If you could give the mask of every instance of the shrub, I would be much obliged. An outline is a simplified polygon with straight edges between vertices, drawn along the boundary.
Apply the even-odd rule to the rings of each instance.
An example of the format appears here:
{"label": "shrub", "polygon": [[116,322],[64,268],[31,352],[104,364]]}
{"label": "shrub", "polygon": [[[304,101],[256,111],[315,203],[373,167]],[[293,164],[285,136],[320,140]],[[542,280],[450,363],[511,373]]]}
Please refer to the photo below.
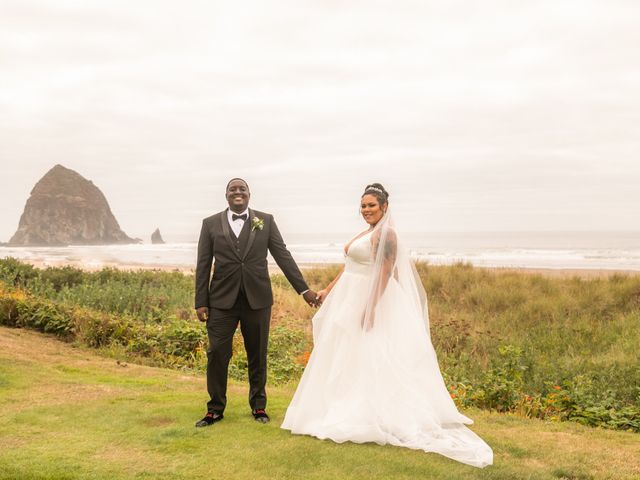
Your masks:
{"label": "shrub", "polygon": [[[593,426],[638,431],[640,392],[640,358],[637,346],[640,342],[640,276],[620,275],[600,279],[558,278],[474,268],[467,264],[440,267],[420,263],[417,267],[428,294],[432,340],[444,378],[456,403],[463,408],[474,406],[550,420],[570,420]],[[0,325],[32,328],[98,348],[111,349],[134,360],[153,365],[204,370],[206,363],[206,328],[195,320],[193,305],[193,275],[159,271],[127,272],[114,269],[86,272],[67,267],[39,270],[13,259],[0,259]],[[268,356],[268,377],[271,384],[295,380],[302,372],[311,351],[310,319],[314,313],[280,274],[272,277],[275,300]],[[229,376],[241,380],[247,379],[247,361],[240,333],[234,336]],[[306,270],[304,275],[312,289],[323,288],[338,273],[339,266]]]}

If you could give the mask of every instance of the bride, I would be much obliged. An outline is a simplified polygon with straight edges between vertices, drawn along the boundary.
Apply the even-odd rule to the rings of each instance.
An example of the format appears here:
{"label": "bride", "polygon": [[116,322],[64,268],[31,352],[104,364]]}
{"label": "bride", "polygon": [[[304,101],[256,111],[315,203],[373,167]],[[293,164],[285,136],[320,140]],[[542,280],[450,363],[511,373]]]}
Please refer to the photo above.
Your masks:
{"label": "bride", "polygon": [[430,338],[426,294],[408,253],[403,249],[388,208],[388,194],[382,185],[375,183],[367,186],[361,199],[361,214],[370,227],[350,241],[345,248],[345,267],[329,285],[317,295],[322,305],[312,320],[314,348],[281,427],[295,434],[305,434],[341,443],[346,441],[388,444],[438,453],[460,462],[478,467],[484,467],[493,463],[493,450],[477,435],[463,424],[473,424],[471,419],[459,413],[446,388]]}

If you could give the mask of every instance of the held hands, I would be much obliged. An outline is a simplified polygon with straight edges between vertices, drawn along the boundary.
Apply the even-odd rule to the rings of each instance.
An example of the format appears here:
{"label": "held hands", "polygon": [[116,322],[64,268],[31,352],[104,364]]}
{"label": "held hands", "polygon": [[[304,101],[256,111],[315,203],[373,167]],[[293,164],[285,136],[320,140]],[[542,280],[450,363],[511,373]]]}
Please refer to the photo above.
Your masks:
{"label": "held hands", "polygon": [[208,321],[209,312],[209,308],[207,307],[200,307],[196,310],[197,316],[199,321],[204,322]]}
{"label": "held hands", "polygon": [[323,289],[323,290],[318,291],[316,295],[316,301],[318,305],[321,305],[325,300],[329,292],[327,289]]}
{"label": "held hands", "polygon": [[317,307],[322,303],[317,301],[317,296],[316,292],[312,290],[307,290],[303,295],[303,297],[307,304],[312,307]]}

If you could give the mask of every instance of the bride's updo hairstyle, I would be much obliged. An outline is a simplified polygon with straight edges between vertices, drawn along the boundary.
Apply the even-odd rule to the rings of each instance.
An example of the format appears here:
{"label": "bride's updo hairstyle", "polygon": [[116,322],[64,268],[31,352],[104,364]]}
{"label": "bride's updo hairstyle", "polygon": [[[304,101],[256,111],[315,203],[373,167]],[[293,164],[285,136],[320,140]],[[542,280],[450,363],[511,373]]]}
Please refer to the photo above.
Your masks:
{"label": "bride's updo hairstyle", "polygon": [[368,195],[372,195],[376,197],[381,208],[388,201],[389,195],[385,188],[379,183],[373,183],[366,186],[364,192],[361,196]]}

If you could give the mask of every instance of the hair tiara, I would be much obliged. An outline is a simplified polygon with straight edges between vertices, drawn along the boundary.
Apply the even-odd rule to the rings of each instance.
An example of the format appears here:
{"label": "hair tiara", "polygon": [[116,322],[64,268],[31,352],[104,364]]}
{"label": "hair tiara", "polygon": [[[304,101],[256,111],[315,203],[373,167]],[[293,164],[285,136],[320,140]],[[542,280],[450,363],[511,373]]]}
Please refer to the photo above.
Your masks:
{"label": "hair tiara", "polygon": [[381,193],[386,195],[386,192],[379,188],[374,186],[370,186],[365,189],[365,192],[373,190]]}

